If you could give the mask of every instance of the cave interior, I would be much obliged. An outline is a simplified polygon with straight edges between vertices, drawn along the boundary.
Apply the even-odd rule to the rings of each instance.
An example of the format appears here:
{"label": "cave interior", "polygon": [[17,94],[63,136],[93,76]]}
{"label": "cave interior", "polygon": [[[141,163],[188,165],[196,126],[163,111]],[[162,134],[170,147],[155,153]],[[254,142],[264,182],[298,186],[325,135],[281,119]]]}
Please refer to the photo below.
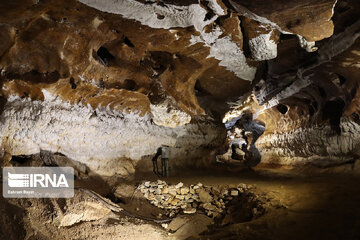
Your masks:
{"label": "cave interior", "polygon": [[[0,239],[46,240],[51,239],[242,239],[317,239],[360,240],[360,31],[360,1],[355,0],[64,0],[0,0],[0,158],[3,194],[0,198]],[[5,169],[16,169],[20,167],[69,167],[73,168],[74,188],[72,197],[10,197],[6,195]]]}

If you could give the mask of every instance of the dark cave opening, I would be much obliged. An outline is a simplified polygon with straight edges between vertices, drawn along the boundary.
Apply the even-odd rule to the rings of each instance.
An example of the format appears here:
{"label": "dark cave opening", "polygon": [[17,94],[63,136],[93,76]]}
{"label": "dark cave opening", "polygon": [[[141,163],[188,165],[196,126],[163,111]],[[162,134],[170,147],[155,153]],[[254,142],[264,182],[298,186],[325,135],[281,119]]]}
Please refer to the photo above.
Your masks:
{"label": "dark cave opening", "polygon": [[278,111],[282,114],[286,114],[288,111],[288,107],[286,105],[282,104],[278,104],[276,107]]}
{"label": "dark cave opening", "polygon": [[325,119],[329,119],[331,127],[339,136],[341,133],[340,122],[343,112],[343,110],[345,106],[345,101],[340,98],[339,98],[332,100],[328,101],[324,104],[323,111],[323,118]]}
{"label": "dark cave opening", "polygon": [[108,66],[111,60],[113,60],[115,58],[105,47],[101,47],[96,51],[97,57],[98,55],[99,60],[104,66]]}

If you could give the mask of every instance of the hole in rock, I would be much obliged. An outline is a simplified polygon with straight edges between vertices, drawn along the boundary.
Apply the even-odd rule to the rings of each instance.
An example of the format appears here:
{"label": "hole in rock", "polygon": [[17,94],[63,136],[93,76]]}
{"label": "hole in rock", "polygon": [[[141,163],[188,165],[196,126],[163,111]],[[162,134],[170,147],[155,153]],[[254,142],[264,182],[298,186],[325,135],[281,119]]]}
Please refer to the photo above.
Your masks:
{"label": "hole in rock", "polygon": [[69,81],[70,84],[72,89],[76,89],[77,88],[77,84],[76,84],[74,79],[72,76]]}
{"label": "hole in rock", "polygon": [[125,79],[124,82],[124,89],[128,90],[133,91],[137,89],[137,85],[135,81],[131,79]]}
{"label": "hole in rock", "polygon": [[335,73],[337,76],[339,80],[339,85],[341,86],[346,82],[346,78],[342,75],[337,73]]}
{"label": "hole in rock", "polygon": [[97,51],[96,53],[98,57],[98,59],[104,66],[108,66],[110,62],[110,61],[114,59],[114,56],[104,47],[100,47]]}
{"label": "hole in rock", "polygon": [[207,90],[202,87],[201,82],[200,80],[197,80],[194,87],[195,90],[197,95],[210,95],[210,94]]}
{"label": "hole in rock", "polygon": [[248,58],[252,57],[251,56],[251,52],[249,42],[248,36],[245,31],[245,29],[243,17],[239,17],[241,16],[237,17],[240,19],[240,29],[242,33],[242,37],[244,38],[243,45],[243,49],[244,55]]}
{"label": "hole in rock", "polygon": [[207,12],[204,18],[204,21],[207,21],[211,19],[214,15],[212,12]]}
{"label": "hole in rock", "polygon": [[133,43],[128,39],[130,38],[124,37],[124,41],[123,39],[124,44],[128,45],[127,46],[132,48],[135,47]]}
{"label": "hole in rock", "polygon": [[276,108],[277,108],[278,111],[282,114],[286,114],[288,111],[288,107],[287,106],[282,104],[278,104]]}
{"label": "hole in rock", "polygon": [[147,52],[145,56],[140,60],[140,66],[141,66],[147,70],[151,76],[158,76],[160,75],[173,64],[173,54],[163,51],[149,51],[151,52]]}
{"label": "hole in rock", "polygon": [[155,15],[157,15],[157,19],[161,20],[165,18],[165,16],[158,13]]}
{"label": "hole in rock", "polygon": [[351,116],[354,121],[355,122],[360,125],[360,115],[356,113],[353,113]]}
{"label": "hole in rock", "polygon": [[308,105],[309,113],[310,116],[313,116],[315,112],[314,108],[312,107],[314,106]]}
{"label": "hole in rock", "polygon": [[27,163],[32,159],[32,155],[18,155],[16,156],[12,156],[10,161],[10,165],[11,164],[16,166],[17,165],[23,165]]}
{"label": "hole in rock", "polygon": [[280,41],[282,40],[297,39],[295,38],[297,37],[292,34],[280,34]]}

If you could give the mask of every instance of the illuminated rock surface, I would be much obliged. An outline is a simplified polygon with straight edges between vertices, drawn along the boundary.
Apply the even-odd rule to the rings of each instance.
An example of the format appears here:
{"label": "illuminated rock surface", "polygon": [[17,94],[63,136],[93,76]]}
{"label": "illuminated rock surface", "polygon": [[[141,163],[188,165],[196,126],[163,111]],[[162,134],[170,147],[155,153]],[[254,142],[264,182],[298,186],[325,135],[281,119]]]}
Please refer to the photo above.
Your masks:
{"label": "illuminated rock surface", "polygon": [[[359,44],[357,40],[359,25],[355,18],[357,3],[349,1],[337,4],[332,0],[281,3],[277,0],[266,6],[258,1],[211,1],[161,2],[80,0],[82,1],[44,2],[22,1],[2,3],[1,18],[1,109],[1,147],[3,156],[36,154],[42,150],[61,153],[71,159],[87,165],[91,171],[101,175],[127,174],[134,172],[139,160],[154,153],[161,144],[175,147],[174,156],[182,151],[191,152],[193,160],[184,161],[184,165],[196,161],[201,165],[211,161],[203,148],[223,148],[225,131],[220,121],[230,108],[229,103],[239,101],[254,89],[259,105],[256,110],[263,108],[257,117],[267,125],[266,134],[257,142],[265,161],[271,163],[272,158],[280,157],[282,164],[292,164],[296,162],[311,162],[313,158],[330,156],[345,161],[357,155],[358,137],[357,112]],[[318,139],[310,140],[299,150],[297,143],[318,131]],[[325,134],[330,134],[341,117],[342,125],[337,127],[337,136],[322,138]],[[279,114],[276,109],[279,103],[290,109],[284,114]],[[335,114],[331,112],[333,107],[340,108]]]}
{"label": "illuminated rock surface", "polygon": [[[0,158],[2,166],[29,165],[69,165],[75,167],[76,177],[82,180],[92,177],[97,178],[100,191],[104,185],[116,188],[117,181],[134,179],[152,171],[152,159],[160,146],[170,147],[170,174],[185,174],[187,170],[223,169],[237,172],[238,160],[233,167],[217,157],[225,153],[229,146],[224,123],[230,126],[244,113],[251,111],[255,120],[267,127],[252,147],[261,153],[261,163],[253,169],[283,167],[297,169],[310,166],[321,170],[330,168],[346,173],[358,173],[360,149],[360,22],[359,18],[360,2],[355,0],[294,0],[290,1],[274,0],[267,1],[257,0],[72,0],[15,0],[0,2]],[[90,229],[93,221],[101,225],[105,221],[115,221],[107,209],[91,204],[94,211],[81,215],[88,205],[80,195],[79,206],[65,218],[62,226],[82,225]],[[214,210],[216,201],[202,202],[203,206],[185,206],[186,214],[193,214],[200,209]],[[143,224],[139,231],[154,231],[153,238],[168,238],[167,232]],[[203,197],[208,199],[216,195],[211,188]],[[41,208],[57,204],[37,203]],[[78,239],[86,239],[88,235],[78,233]],[[207,217],[201,229],[212,222]],[[60,222],[66,214],[63,208],[63,215],[57,215]],[[122,229],[127,237],[131,236],[130,231]],[[147,234],[140,234],[138,239],[146,239]],[[226,155],[231,161],[232,155],[229,150]],[[111,189],[103,191],[112,197]],[[179,198],[187,196],[186,188]],[[27,232],[27,239],[35,236]],[[24,208],[24,203],[13,203]],[[105,232],[118,231],[116,227]],[[61,237],[68,236],[65,229]],[[51,234],[43,239],[55,237]]]}

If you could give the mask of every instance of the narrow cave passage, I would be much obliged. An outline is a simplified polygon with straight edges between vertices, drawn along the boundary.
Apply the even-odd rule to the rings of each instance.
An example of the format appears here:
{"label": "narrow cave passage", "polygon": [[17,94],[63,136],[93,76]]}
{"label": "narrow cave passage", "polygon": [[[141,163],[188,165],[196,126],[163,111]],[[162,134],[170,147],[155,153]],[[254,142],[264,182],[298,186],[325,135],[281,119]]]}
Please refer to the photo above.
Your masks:
{"label": "narrow cave passage", "polygon": [[229,149],[225,154],[216,156],[217,161],[221,162],[225,164],[235,163],[235,161],[240,161],[236,164],[241,164],[245,167],[249,168],[257,166],[261,161],[261,155],[255,144],[257,140],[265,131],[265,123],[258,120],[254,119],[253,114],[250,110],[245,110],[240,115],[228,120],[228,122],[224,124],[227,129],[227,140],[229,144]]}
{"label": "narrow cave passage", "polygon": [[280,240],[299,239],[360,240],[359,204],[360,198],[360,82],[360,0],[281,1],[233,0],[120,0],[114,1],[84,0],[44,1],[14,0],[0,2],[0,162],[1,168],[0,239],[20,240],[155,239],[163,240],[208,239]]}

